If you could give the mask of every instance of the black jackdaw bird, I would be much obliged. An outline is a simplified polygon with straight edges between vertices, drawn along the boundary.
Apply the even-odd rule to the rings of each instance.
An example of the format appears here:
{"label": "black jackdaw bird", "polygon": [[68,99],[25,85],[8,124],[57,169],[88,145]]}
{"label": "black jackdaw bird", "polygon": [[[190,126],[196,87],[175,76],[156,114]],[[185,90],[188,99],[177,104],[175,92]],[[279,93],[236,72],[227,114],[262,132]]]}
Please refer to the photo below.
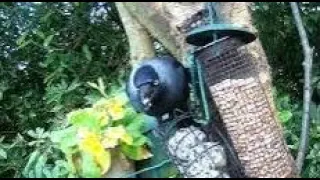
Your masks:
{"label": "black jackdaw bird", "polygon": [[170,56],[163,56],[161,57],[156,57],[142,61],[142,63],[133,68],[126,86],[126,91],[132,105],[138,112],[142,112],[148,115],[153,116],[159,117],[167,113],[171,112],[175,109],[180,107],[184,107],[187,102],[189,95],[189,86],[188,82],[190,81],[188,70],[178,61],[174,58]]}

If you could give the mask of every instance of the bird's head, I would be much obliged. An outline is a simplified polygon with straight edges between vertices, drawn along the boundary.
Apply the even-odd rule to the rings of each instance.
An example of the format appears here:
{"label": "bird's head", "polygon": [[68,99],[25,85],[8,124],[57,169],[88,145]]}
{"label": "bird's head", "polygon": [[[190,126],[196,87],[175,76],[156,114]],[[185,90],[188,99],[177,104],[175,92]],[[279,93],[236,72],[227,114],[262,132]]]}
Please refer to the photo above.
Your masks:
{"label": "bird's head", "polygon": [[159,77],[155,70],[150,66],[144,66],[137,70],[134,80],[135,87],[137,88],[139,92],[139,96],[141,103],[144,107],[145,112],[146,111],[150,110],[153,106],[153,105],[157,103],[161,97],[162,90],[163,88],[160,81]]}
{"label": "bird's head", "polygon": [[140,86],[139,89],[139,93],[141,101],[146,111],[147,110],[148,110],[152,108],[152,107],[159,99],[161,95],[161,88],[158,80],[154,82],[145,84]]}

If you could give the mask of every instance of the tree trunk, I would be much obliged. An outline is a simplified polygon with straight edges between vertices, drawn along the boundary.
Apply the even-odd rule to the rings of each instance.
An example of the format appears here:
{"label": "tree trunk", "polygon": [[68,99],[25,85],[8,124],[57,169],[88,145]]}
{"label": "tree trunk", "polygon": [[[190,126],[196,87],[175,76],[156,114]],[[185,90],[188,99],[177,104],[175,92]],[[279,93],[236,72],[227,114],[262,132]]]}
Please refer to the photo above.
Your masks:
{"label": "tree trunk", "polygon": [[[153,37],[157,39],[180,61],[184,61],[184,56],[189,48],[185,41],[186,32],[190,29],[191,24],[202,18],[202,14],[204,7],[204,2],[128,2],[123,4],[128,11]],[[253,177],[295,177],[296,172],[293,159],[285,143],[282,133],[275,135],[277,140],[281,141],[276,150],[280,154],[284,156],[282,160],[273,160],[267,159],[268,162],[275,161],[271,163],[264,162],[266,157],[256,157],[261,159],[259,166],[251,162],[252,158],[259,149],[255,149],[250,156],[242,147],[235,147],[239,154],[246,155],[240,158],[248,176]],[[270,67],[268,65],[266,56],[258,38],[257,40],[247,46],[248,52],[251,56],[258,71],[258,78],[261,85],[260,97],[264,97],[270,107],[268,113],[273,117],[266,119],[262,119],[264,129],[272,129],[278,132],[283,132],[276,116],[276,112],[272,96],[271,85]],[[256,31],[252,24],[251,15],[248,7],[248,3],[242,2],[216,2],[215,8],[219,20],[243,25],[254,31]],[[278,170],[276,174],[273,170],[281,169],[284,165],[286,173]],[[238,144],[237,137],[233,137],[234,144]],[[264,145],[272,146],[272,142],[264,142]],[[250,136],[252,132],[248,130],[247,135]],[[248,141],[246,145],[255,145]],[[286,163],[277,163],[277,161],[286,161]],[[227,123],[226,119],[222,119]],[[266,152],[262,148],[261,151]],[[255,131],[255,128],[250,130]],[[240,124],[243,122],[237,122]]]}
{"label": "tree trunk", "polygon": [[149,34],[143,26],[141,26],[139,22],[134,18],[132,16],[125,7],[123,3],[118,3],[117,1],[116,6],[117,8],[123,24],[129,41],[131,65],[133,65],[140,61],[142,59],[153,57],[155,55],[155,51],[154,49],[152,40]]}
{"label": "tree trunk", "polygon": [[191,21],[188,21],[190,17],[201,11],[203,8],[203,3],[189,2],[128,2],[123,4],[128,10],[148,31],[153,37],[157,39],[163,44],[165,48],[169,50],[173,56],[180,60],[183,60],[188,46],[185,41],[185,26]]}

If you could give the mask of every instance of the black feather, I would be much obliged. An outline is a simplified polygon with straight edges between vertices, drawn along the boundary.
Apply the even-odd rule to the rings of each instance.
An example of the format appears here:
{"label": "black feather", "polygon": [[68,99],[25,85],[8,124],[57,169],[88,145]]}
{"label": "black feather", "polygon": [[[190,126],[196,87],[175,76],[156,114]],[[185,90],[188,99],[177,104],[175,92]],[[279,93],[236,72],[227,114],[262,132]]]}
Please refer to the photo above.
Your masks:
{"label": "black feather", "polygon": [[152,83],[160,79],[159,78],[159,77],[155,70],[154,70],[152,66],[147,65],[138,69],[134,77],[134,85],[138,88],[143,85],[148,83]]}

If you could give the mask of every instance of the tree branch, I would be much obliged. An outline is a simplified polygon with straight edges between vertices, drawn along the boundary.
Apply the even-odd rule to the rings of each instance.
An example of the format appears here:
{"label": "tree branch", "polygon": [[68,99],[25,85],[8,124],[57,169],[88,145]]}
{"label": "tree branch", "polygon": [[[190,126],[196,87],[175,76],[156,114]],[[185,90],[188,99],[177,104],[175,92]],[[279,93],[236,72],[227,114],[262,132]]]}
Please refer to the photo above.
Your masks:
{"label": "tree branch", "polygon": [[307,35],[305,29],[303,25],[298,6],[296,2],[290,2],[291,7],[295,21],[299,34],[303,49],[304,56],[304,60],[303,64],[304,68],[304,77],[305,81],[304,86],[304,95],[303,110],[302,129],[300,139],[300,144],[297,158],[296,162],[297,164],[298,172],[301,174],[305,157],[307,150],[309,140],[310,114],[310,110],[311,88],[311,75],[312,67],[313,55],[313,51],[310,47]]}
{"label": "tree branch", "polygon": [[185,34],[182,28],[190,17],[200,12],[203,8],[203,2],[164,2],[124,2],[124,5],[127,9],[140,24],[147,29],[151,36],[158,40],[171,54],[179,60],[183,61],[186,51],[188,46],[185,41]]}

